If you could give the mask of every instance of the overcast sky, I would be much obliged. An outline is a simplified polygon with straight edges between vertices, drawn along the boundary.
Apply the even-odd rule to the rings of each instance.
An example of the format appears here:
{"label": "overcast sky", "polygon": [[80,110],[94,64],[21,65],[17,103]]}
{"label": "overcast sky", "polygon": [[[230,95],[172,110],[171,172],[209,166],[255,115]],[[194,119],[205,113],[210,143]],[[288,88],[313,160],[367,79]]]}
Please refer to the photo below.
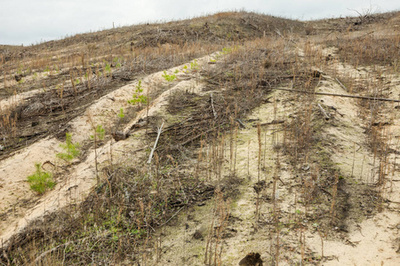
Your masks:
{"label": "overcast sky", "polygon": [[111,28],[113,23],[117,26],[123,26],[147,22],[162,22],[172,20],[189,18],[224,11],[241,10],[252,11],[289,18],[304,20],[356,15],[355,9],[361,13],[371,10],[381,12],[400,10],[400,0],[271,0],[157,0],[0,0],[0,44],[8,44],[27,45],[55,39],[59,39],[68,35]]}

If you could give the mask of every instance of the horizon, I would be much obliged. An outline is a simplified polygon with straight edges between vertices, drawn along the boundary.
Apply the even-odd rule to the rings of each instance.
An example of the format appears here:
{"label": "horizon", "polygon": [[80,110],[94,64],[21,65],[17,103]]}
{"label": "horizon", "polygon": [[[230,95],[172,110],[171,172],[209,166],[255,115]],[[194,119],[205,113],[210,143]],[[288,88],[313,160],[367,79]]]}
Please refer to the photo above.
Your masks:
{"label": "horizon", "polygon": [[81,3],[77,0],[65,1],[42,0],[37,3],[28,2],[24,5],[11,0],[4,0],[3,7],[0,12],[0,45],[30,46],[50,41],[59,40],[78,34],[90,33],[115,28],[138,25],[147,23],[156,24],[195,18],[223,12],[235,12],[244,11],[290,19],[304,21],[345,17],[356,17],[360,14],[394,12],[400,10],[400,3],[394,0],[372,1],[347,1],[343,0],[335,1],[330,0],[322,2],[315,0],[305,0],[297,1],[283,0],[278,3],[273,1],[265,2],[258,0],[248,3],[242,0],[228,1],[224,0],[208,1],[202,1],[191,3],[179,0],[172,4],[157,0],[139,1],[132,3],[127,0],[119,0],[117,5],[109,6],[104,0],[96,1],[91,0]]}

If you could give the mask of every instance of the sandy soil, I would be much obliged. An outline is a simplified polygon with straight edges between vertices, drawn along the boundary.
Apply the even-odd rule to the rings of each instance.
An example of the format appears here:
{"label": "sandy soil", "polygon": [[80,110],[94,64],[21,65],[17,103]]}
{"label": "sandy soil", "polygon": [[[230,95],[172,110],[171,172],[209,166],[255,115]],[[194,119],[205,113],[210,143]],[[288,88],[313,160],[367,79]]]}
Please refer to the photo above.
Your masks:
{"label": "sandy soil", "polygon": [[[56,159],[56,154],[63,151],[59,146],[62,142],[54,138],[45,138],[17,152],[11,156],[0,162],[0,209],[1,213],[0,230],[1,242],[5,245],[10,237],[24,228],[31,221],[42,216],[43,214],[54,211],[71,203],[81,202],[96,184],[95,161],[95,153],[93,148],[86,149],[83,161],[76,159],[69,165]],[[108,128],[116,128],[112,123],[121,108],[127,109],[131,107],[126,100],[131,98],[138,82],[133,82],[106,95],[91,105],[82,116],[76,118],[69,123],[70,132],[73,137],[73,142],[78,142],[83,146],[90,144],[90,135],[93,135],[93,125],[103,125]],[[167,102],[167,96],[178,90],[189,90],[196,92],[200,89],[198,80],[199,76],[198,71],[184,70],[184,65],[167,70],[167,73],[171,74],[178,70],[179,72],[177,81],[169,83],[162,77],[163,71],[145,77],[142,81],[143,94],[146,95],[148,90],[163,89],[158,98],[154,99],[149,107],[148,115],[153,116],[163,112],[163,107]],[[35,195],[29,188],[26,178],[34,172],[34,163],[45,163],[47,160],[60,167],[61,174],[57,175],[57,184],[54,190],[48,192],[42,196]],[[123,141],[116,142],[112,139],[107,140],[98,150],[98,156],[97,160],[99,165],[110,159],[110,149],[113,150],[114,159],[120,161],[127,160],[125,150],[140,150],[144,144],[140,141],[140,137],[143,132],[135,132],[135,137],[129,138]],[[127,132],[140,119],[147,115],[147,108],[131,119],[125,130]],[[199,68],[208,66],[207,64],[214,55],[197,59]],[[48,164],[43,166],[47,170],[55,170],[53,165]],[[6,99],[1,102],[7,104],[15,99]],[[21,100],[28,95],[24,95],[18,96]],[[67,171],[61,170],[66,167]],[[28,92],[29,95],[35,92]]]}
{"label": "sandy soil", "polygon": [[[347,233],[333,227],[333,233],[327,236],[318,233],[318,225],[307,220],[302,214],[305,210],[298,202],[301,194],[295,189],[300,185],[296,175],[284,156],[280,155],[280,178],[282,182],[278,182],[275,195],[278,199],[278,208],[282,216],[282,222],[289,224],[290,220],[298,221],[305,230],[295,230],[289,226],[282,228],[279,235],[280,247],[280,265],[301,265],[302,256],[315,261],[311,264],[332,265],[399,265],[400,261],[398,236],[400,228],[399,197],[398,169],[392,169],[382,195],[385,203],[381,212],[365,216],[355,211],[344,221]],[[253,187],[258,181],[258,140],[256,124],[278,120],[287,121],[299,107],[293,95],[283,92],[275,92],[271,97],[275,101],[258,107],[246,121],[247,128],[239,130],[237,144],[237,178],[242,181],[238,188],[240,196],[228,205],[231,212],[220,243],[222,247],[222,265],[238,265],[239,261],[251,252],[261,253],[261,258],[268,266],[276,247],[276,235],[271,224],[273,206],[270,200],[259,202],[260,221],[256,223],[257,195]],[[317,96],[313,105],[315,112],[319,112],[317,104],[321,104],[333,118],[322,124],[322,136],[328,140],[330,145],[324,147],[330,152],[332,160],[346,176],[344,177],[351,185],[376,183],[379,169],[374,161],[374,155],[367,144],[366,123],[359,115],[359,105],[355,99],[327,96]],[[208,235],[213,222],[215,209],[213,201],[207,204],[188,209],[179,213],[177,221],[159,230],[159,240],[162,244],[152,261],[161,265],[204,265]],[[270,125],[262,130],[263,153],[267,154],[262,163],[266,170],[261,172],[260,178],[267,181],[267,186],[262,197],[271,199],[272,183],[277,155],[272,142],[282,142],[284,138],[282,134],[272,134],[282,125]],[[317,91],[341,94],[348,94],[335,78],[326,74],[318,85]],[[338,64],[329,67],[334,68],[334,73],[351,74],[360,79],[365,78],[370,74],[363,70],[357,70],[348,65]],[[391,147],[397,151],[396,127],[389,130],[393,135]],[[229,179],[231,175],[228,163],[224,163],[222,176]],[[351,198],[349,204],[363,204]],[[229,151],[225,151],[225,161],[229,161]],[[305,176],[311,174],[305,168]],[[304,242],[298,241],[303,234]],[[392,128],[397,124],[394,120]],[[350,193],[350,197],[358,195]]]}

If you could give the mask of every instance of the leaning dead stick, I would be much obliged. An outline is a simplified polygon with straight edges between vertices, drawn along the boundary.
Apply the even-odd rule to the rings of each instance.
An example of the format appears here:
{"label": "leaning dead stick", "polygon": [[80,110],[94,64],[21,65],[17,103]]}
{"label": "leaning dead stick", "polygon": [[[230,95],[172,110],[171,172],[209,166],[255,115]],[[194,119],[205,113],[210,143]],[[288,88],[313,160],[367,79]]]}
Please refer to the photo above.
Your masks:
{"label": "leaning dead stick", "polygon": [[217,117],[217,113],[214,108],[213,99],[213,95],[211,92],[210,96],[210,100],[213,113],[215,119]]}
{"label": "leaning dead stick", "polygon": [[164,121],[158,129],[158,134],[156,140],[152,149],[147,163],[150,164],[153,156],[153,154],[157,146],[159,139],[159,138],[161,134],[164,123]]}
{"label": "leaning dead stick", "polygon": [[330,117],[326,112],[322,106],[318,103],[318,108],[319,106],[320,110],[325,117],[325,121],[326,119],[327,121],[331,118]]}

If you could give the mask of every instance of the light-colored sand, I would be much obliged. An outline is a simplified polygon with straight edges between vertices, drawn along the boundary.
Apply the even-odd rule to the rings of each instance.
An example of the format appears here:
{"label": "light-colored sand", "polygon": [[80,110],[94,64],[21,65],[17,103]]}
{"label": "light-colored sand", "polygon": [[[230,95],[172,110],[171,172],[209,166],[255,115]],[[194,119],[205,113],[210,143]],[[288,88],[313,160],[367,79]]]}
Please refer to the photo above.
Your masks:
{"label": "light-colored sand", "polygon": [[[4,160],[0,161],[0,210],[3,215],[0,224],[0,242],[6,245],[8,239],[14,234],[23,230],[30,221],[63,207],[72,202],[79,202],[84,199],[96,183],[95,164],[95,154],[92,148],[87,151],[87,158],[83,161],[76,161],[70,166],[56,159],[56,154],[63,151],[58,145],[62,143],[55,138],[45,138],[17,152]],[[69,123],[74,142],[87,143],[93,133],[93,125],[103,125],[113,128],[112,124],[121,107],[125,109],[130,107],[127,101],[131,99],[138,82],[133,82],[114,91],[104,96],[91,105],[82,116],[76,118]],[[163,72],[155,73],[146,77],[142,81],[143,94],[146,95],[148,89],[165,88],[166,91],[160,93],[159,97],[152,102],[149,107],[149,115],[163,114],[163,107],[167,102],[167,96],[178,90],[185,90],[197,92],[201,89],[198,72],[190,70],[183,74],[183,65],[168,70],[169,75],[178,70],[182,79],[169,84],[162,76]],[[57,176],[58,183],[54,189],[41,196],[37,196],[29,189],[29,185],[26,181],[27,177],[35,171],[34,163],[45,163],[47,160],[68,168],[68,172],[63,172],[61,176]],[[134,150],[142,148],[144,144],[139,140],[140,132],[135,132],[136,138],[130,138],[116,143],[112,140],[107,141],[98,151],[98,156],[97,160],[100,165],[109,159],[110,145],[112,145],[113,155],[117,161],[127,160],[123,154],[125,150]],[[133,117],[126,129],[127,130],[141,118],[145,117],[147,112],[143,110]],[[207,64],[214,55],[197,59],[199,68],[208,67]],[[2,101],[5,105],[15,101],[15,98]],[[17,100],[22,100],[28,95],[16,96]],[[52,170],[49,165],[44,165],[47,169]]]}

